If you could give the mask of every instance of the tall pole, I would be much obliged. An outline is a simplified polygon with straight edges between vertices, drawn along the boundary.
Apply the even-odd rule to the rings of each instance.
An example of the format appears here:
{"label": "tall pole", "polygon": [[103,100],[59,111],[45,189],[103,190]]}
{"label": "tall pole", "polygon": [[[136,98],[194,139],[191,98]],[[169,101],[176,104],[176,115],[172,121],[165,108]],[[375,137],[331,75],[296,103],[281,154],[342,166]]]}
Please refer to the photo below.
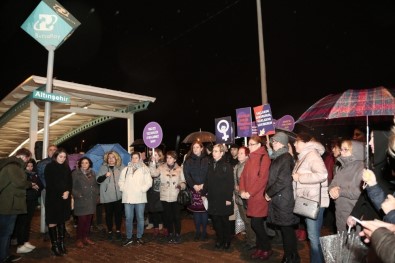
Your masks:
{"label": "tall pole", "polygon": [[[45,159],[47,156],[47,150],[49,143],[49,128],[51,113],[51,102],[45,102],[44,124],[43,144],[42,159]],[[55,47],[53,46],[45,46],[48,51],[47,75],[46,90],[47,93],[52,93],[53,73],[54,59],[54,55]]]}
{"label": "tall pole", "polygon": [[266,75],[265,58],[264,48],[263,33],[262,18],[261,5],[261,0],[256,0],[257,4],[257,10],[258,30],[259,46],[260,66],[260,70],[261,88],[262,104],[266,104],[268,103],[267,90]]}

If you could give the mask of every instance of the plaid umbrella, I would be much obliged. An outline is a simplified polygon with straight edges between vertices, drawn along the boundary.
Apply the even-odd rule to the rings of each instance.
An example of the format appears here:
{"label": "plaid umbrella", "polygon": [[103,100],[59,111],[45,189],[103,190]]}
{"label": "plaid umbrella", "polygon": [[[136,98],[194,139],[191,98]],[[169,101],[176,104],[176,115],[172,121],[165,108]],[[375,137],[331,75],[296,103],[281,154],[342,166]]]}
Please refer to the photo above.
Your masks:
{"label": "plaid umbrella", "polygon": [[[309,126],[320,126],[332,124],[333,125],[355,124],[363,122],[366,122],[367,136],[369,133],[369,115],[371,120],[374,120],[380,122],[387,120],[385,119],[391,120],[395,114],[395,97],[394,99],[395,90],[386,88],[381,86],[376,88],[356,90],[350,89],[342,93],[329,95],[321,99],[310,107],[307,111],[302,114],[296,122],[297,123]],[[368,164],[368,138],[367,140],[367,150],[366,154],[367,162]]]}

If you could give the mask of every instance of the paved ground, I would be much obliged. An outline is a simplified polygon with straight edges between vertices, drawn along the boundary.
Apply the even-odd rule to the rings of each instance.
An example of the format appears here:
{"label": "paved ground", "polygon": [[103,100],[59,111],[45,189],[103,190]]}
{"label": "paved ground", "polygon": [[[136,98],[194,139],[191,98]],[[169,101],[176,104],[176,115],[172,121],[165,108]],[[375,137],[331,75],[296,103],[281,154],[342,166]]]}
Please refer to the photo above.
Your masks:
{"label": "paved ground", "polygon": [[[214,248],[214,232],[211,226],[209,226],[209,237],[207,241],[203,242],[197,242],[193,241],[194,232],[193,221],[187,211],[183,211],[182,230],[182,243],[177,245],[170,245],[161,240],[153,240],[152,230],[145,230],[144,239],[147,243],[143,245],[133,245],[126,247],[122,247],[120,241],[107,241],[105,233],[100,231],[92,232],[92,240],[96,241],[95,245],[89,246],[82,249],[77,248],[74,243],[75,231],[70,220],[67,224],[67,228],[71,235],[71,238],[67,239],[67,246],[69,253],[63,257],[53,257],[50,253],[50,241],[43,241],[42,235],[39,232],[39,211],[37,209],[32,225],[31,243],[37,246],[35,250],[28,254],[24,254],[21,263],[28,262],[111,262],[115,263],[124,262],[213,262],[219,263],[222,262],[257,262],[260,260],[251,260],[249,256],[251,252],[242,250],[242,235],[235,236],[229,251],[218,250]],[[298,242],[299,252],[303,262],[309,262],[309,249],[307,241]],[[267,263],[280,262],[282,257],[282,244],[273,244],[274,254]],[[12,246],[12,252],[16,252],[16,246]]]}

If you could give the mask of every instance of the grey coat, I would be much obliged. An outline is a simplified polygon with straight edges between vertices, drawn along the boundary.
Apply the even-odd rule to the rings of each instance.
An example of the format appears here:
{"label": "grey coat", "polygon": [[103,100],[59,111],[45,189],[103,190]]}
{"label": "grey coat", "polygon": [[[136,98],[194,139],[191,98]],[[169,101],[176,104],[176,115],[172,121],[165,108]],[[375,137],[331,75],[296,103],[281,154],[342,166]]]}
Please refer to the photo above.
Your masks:
{"label": "grey coat", "polygon": [[94,214],[96,210],[96,206],[99,196],[99,187],[96,181],[96,177],[92,169],[88,174],[84,174],[80,169],[77,169],[72,172],[72,180],[73,182],[72,193],[74,201],[74,214],[77,216],[87,215]]}
{"label": "grey coat", "polygon": [[364,169],[364,143],[356,141],[352,140],[352,155],[348,157],[338,157],[338,161],[342,164],[341,168],[338,170],[329,187],[329,192],[333,187],[340,186],[340,195],[335,201],[336,211],[335,209],[336,218],[336,222],[337,230],[342,231],[347,230],[347,226],[346,222],[348,217],[351,213],[360,195],[362,190],[361,186],[363,169]]}
{"label": "grey coat", "polygon": [[[96,177],[97,182],[100,184],[100,203],[108,203],[117,201],[122,199],[122,194],[121,192],[118,184],[121,172],[125,167],[123,166],[115,166],[113,170],[112,171],[108,165],[109,164],[106,164],[102,165]],[[112,175],[106,178],[105,174],[110,171]]]}

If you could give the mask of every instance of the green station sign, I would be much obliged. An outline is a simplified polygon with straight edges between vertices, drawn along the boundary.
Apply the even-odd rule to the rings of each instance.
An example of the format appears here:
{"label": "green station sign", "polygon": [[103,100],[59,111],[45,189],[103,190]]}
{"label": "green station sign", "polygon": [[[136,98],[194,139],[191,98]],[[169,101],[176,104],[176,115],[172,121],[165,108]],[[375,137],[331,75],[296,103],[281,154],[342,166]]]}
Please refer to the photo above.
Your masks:
{"label": "green station sign", "polygon": [[33,99],[37,99],[47,101],[62,103],[69,104],[70,102],[70,97],[68,96],[63,95],[54,93],[48,93],[43,91],[39,91],[35,90],[37,91],[33,91],[32,95]]}

